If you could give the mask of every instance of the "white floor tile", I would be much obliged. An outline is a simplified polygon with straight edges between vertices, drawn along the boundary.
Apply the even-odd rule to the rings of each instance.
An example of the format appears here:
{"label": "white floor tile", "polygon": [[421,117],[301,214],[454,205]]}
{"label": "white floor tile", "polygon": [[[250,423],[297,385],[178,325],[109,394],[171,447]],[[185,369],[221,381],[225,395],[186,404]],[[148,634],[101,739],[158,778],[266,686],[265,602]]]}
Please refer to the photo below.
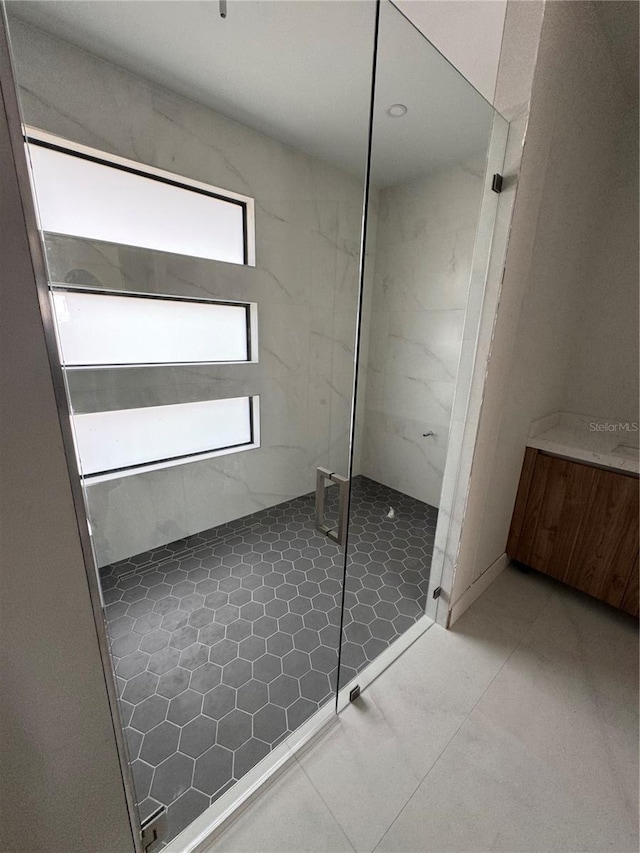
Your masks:
{"label": "white floor tile", "polygon": [[205,853],[352,853],[353,848],[340,827],[296,761],[271,785],[249,804],[247,808],[207,849]]}
{"label": "white floor tile", "polygon": [[367,689],[359,701],[345,710],[336,725],[299,758],[295,768],[273,786],[222,837],[210,852],[347,850],[407,853],[508,851],[512,853],[576,853],[580,851],[626,853],[638,850],[638,622],[541,576],[508,569],[448,632],[434,625]]}
{"label": "white floor tile", "polygon": [[387,719],[368,691],[363,697],[343,712],[337,725],[309,751],[299,757],[300,764],[340,824],[357,851],[371,851],[380,838],[407,800],[419,785],[422,777],[413,769],[402,738],[398,737],[394,721]]}
{"label": "white floor tile", "polygon": [[586,802],[568,789],[566,777],[530,751],[522,741],[479,713],[474,712],[376,849],[376,853],[463,853],[485,853],[490,850],[508,853],[560,853],[581,851],[627,853],[637,850],[637,839],[607,814],[605,805],[593,811],[593,800]]}

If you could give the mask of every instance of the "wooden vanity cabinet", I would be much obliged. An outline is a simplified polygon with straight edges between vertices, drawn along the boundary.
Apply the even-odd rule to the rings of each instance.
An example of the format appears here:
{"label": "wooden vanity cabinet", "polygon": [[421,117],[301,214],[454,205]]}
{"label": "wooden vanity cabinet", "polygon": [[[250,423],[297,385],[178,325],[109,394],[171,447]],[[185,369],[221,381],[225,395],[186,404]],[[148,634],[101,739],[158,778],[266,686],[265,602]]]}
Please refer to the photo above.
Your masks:
{"label": "wooden vanity cabinet", "polygon": [[527,447],[507,545],[508,556],[627,612],[638,615],[638,544],[639,481],[636,475],[602,469],[583,463],[558,457]]}

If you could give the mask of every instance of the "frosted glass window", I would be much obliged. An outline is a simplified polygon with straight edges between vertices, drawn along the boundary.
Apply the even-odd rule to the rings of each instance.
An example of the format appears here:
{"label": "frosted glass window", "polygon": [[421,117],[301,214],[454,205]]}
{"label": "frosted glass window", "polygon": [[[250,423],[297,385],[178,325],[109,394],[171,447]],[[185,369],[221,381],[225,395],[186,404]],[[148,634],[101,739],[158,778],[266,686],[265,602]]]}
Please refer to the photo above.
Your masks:
{"label": "frosted glass window", "polygon": [[71,153],[28,142],[41,225],[45,231],[239,264],[248,263],[247,228],[247,204],[234,197],[226,198],[186,180],[184,184],[157,170],[136,169],[135,164],[124,166],[118,157],[112,163],[85,154]]}
{"label": "frosted glass window", "polygon": [[251,359],[249,337],[250,305],[142,296],[117,295],[100,292],[60,289],[52,292],[63,364],[67,366],[225,362],[247,361]]}
{"label": "frosted glass window", "polygon": [[112,472],[127,471],[153,465],[160,467],[168,462],[206,455],[217,451],[253,444],[252,397],[242,397],[199,402],[74,415],[75,436],[80,469],[84,477]]}

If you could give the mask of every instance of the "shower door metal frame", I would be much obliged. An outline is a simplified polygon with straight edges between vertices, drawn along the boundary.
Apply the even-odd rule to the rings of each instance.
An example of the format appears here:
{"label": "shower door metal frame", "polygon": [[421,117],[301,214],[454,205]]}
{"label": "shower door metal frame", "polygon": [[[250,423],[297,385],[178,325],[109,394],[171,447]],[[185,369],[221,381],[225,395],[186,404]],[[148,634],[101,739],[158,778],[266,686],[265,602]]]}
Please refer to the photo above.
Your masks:
{"label": "shower door metal frame", "polygon": [[[443,594],[442,586],[445,568],[445,556],[459,545],[462,524],[451,516],[456,499],[470,479],[470,470],[462,470],[461,460],[463,436],[461,436],[455,447],[455,459],[449,459],[453,444],[447,445],[447,463],[452,462],[451,482],[452,490],[448,513],[440,513],[436,529],[436,543],[439,533],[446,546],[437,564],[435,573],[431,572],[424,614],[406,631],[395,639],[393,643],[344,685],[340,679],[344,621],[344,596],[347,586],[347,569],[349,549],[349,506],[346,511],[347,523],[344,550],[343,597],[340,637],[336,708],[337,714],[352,702],[351,693],[356,687],[355,698],[435,623],[448,623],[451,605],[448,591]],[[503,171],[509,123],[476,88],[477,93],[493,110],[493,120],[486,153],[483,193],[477,221],[464,325],[466,341],[468,322],[475,324],[470,345],[474,368],[479,336],[482,309],[489,270],[499,197],[493,186],[493,173]],[[441,53],[392,0],[376,0],[376,36],[371,93],[366,175],[360,251],[359,292],[350,432],[348,477],[349,483],[348,505],[351,497],[356,437],[357,400],[361,338],[361,320],[364,298],[368,210],[374,137],[374,119],[377,84],[380,8],[385,1],[414,29],[418,31],[428,46],[439,54],[471,87],[475,88],[459,70]],[[456,381],[455,398],[467,416],[472,387],[473,369],[462,387]],[[477,317],[471,316],[469,296],[474,279],[474,271],[480,270],[481,281],[476,298]],[[481,228],[488,216],[492,217],[489,230]],[[472,427],[476,432],[479,415]],[[446,606],[446,618],[441,617]]]}

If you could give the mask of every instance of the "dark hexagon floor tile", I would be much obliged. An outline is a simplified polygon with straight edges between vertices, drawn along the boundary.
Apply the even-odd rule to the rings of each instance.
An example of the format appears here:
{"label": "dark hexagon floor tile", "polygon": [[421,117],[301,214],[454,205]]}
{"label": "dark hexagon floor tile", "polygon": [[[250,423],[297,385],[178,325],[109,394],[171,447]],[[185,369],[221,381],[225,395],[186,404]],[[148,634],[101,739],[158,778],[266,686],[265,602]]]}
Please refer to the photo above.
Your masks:
{"label": "dark hexagon floor tile", "polygon": [[188,624],[196,628],[201,628],[213,622],[214,614],[212,610],[206,607],[201,607],[194,610],[190,613],[188,620]]}
{"label": "dark hexagon floor tile", "polygon": [[352,642],[359,644],[363,644],[371,638],[372,633],[369,626],[356,622],[352,622],[346,626],[344,632],[347,639]]}
{"label": "dark hexagon floor tile", "polygon": [[170,701],[167,716],[168,720],[182,726],[201,713],[203,698],[201,694],[188,688]]}
{"label": "dark hexagon floor tile", "polygon": [[292,614],[302,615],[312,610],[313,606],[310,599],[303,596],[298,595],[289,602],[289,608]]}
{"label": "dark hexagon floor tile", "polygon": [[269,744],[273,744],[280,739],[283,734],[287,731],[287,723],[286,714],[284,709],[271,704],[264,707],[255,713],[253,717],[253,736]]}
{"label": "dark hexagon floor tile", "polygon": [[182,650],[180,654],[179,665],[186,669],[193,670],[198,668],[208,661],[210,648],[200,643],[194,643]]}
{"label": "dark hexagon floor tile", "polygon": [[226,634],[227,638],[236,642],[239,642],[251,636],[252,630],[252,626],[250,622],[243,619],[238,619],[226,626]]}
{"label": "dark hexagon floor tile", "polygon": [[134,632],[129,632],[111,642],[111,651],[114,656],[118,658],[122,658],[127,656],[138,650],[142,637]]}
{"label": "dark hexagon floor tile", "polygon": [[314,713],[318,708],[318,704],[305,698],[300,698],[287,709],[287,720],[289,730],[294,731]]}
{"label": "dark hexagon floor tile", "polygon": [[211,647],[209,655],[209,660],[213,663],[221,665],[227,664],[237,658],[238,654],[238,644],[226,639],[217,643]]}
{"label": "dark hexagon floor tile", "polygon": [[134,786],[136,794],[138,800],[146,799],[149,795],[154,769],[144,761],[138,759],[133,761],[130,766],[134,777]]}
{"label": "dark hexagon floor tile", "polygon": [[311,652],[320,645],[320,639],[317,631],[314,631],[308,628],[303,628],[294,635],[293,639],[295,648],[307,652]]}
{"label": "dark hexagon floor tile", "polygon": [[182,611],[176,610],[170,612],[163,616],[161,624],[162,628],[172,632],[186,625],[188,618],[188,614]]}
{"label": "dark hexagon floor tile", "polygon": [[269,698],[272,703],[281,707],[286,708],[290,706],[294,701],[300,697],[299,685],[297,679],[291,677],[283,674],[269,684]]}
{"label": "dark hexagon floor tile", "polygon": [[320,646],[310,654],[311,667],[315,670],[327,674],[333,671],[337,665],[338,659],[337,650],[324,646]]}
{"label": "dark hexagon floor tile", "polygon": [[222,683],[207,693],[204,697],[202,709],[203,713],[215,720],[219,720],[232,710],[235,706],[236,698],[236,690]]}
{"label": "dark hexagon floor tile", "polygon": [[190,683],[190,688],[200,693],[204,694],[215,687],[221,682],[222,672],[222,668],[218,665],[206,662],[192,672]]}
{"label": "dark hexagon floor tile", "polygon": [[139,757],[140,748],[143,740],[143,734],[134,728],[128,727],[124,731],[127,744],[127,748],[130,760],[133,761]]}
{"label": "dark hexagon floor tile", "polygon": [[366,656],[362,647],[362,646],[349,642],[344,642],[342,648],[342,655],[341,660],[345,666],[350,667],[357,668],[366,662]]}
{"label": "dark hexagon floor tile", "polygon": [[142,651],[152,654],[164,648],[168,645],[171,636],[171,632],[159,628],[143,636],[139,648]]}
{"label": "dark hexagon floor tile", "polygon": [[266,643],[263,638],[256,636],[251,636],[239,642],[238,652],[240,657],[249,661],[253,661],[265,654],[266,648]]}
{"label": "dark hexagon floor tile", "polygon": [[226,604],[214,611],[214,618],[216,622],[226,625],[238,619],[239,615],[239,607],[230,604]]}
{"label": "dark hexagon floor tile", "polygon": [[154,601],[147,598],[144,598],[129,605],[127,613],[130,616],[135,618],[155,610]]}
{"label": "dark hexagon floor tile", "polygon": [[272,617],[266,616],[262,616],[253,623],[253,633],[258,636],[265,638],[272,636],[278,629],[278,621]]}
{"label": "dark hexagon floor tile", "polygon": [[288,606],[286,602],[279,599],[275,599],[266,603],[264,610],[266,615],[270,617],[277,618],[284,616],[288,611]]}
{"label": "dark hexagon floor tile", "polygon": [[283,674],[298,678],[310,670],[311,666],[310,661],[309,654],[298,649],[294,650],[286,654],[282,659]]}
{"label": "dark hexagon floor tile", "polygon": [[278,625],[279,631],[292,635],[302,628],[304,625],[301,614],[289,613],[278,620]]}
{"label": "dark hexagon floor tile", "polygon": [[228,594],[222,591],[219,591],[208,594],[205,598],[203,605],[214,612],[218,609],[228,604]]}
{"label": "dark hexagon floor tile", "polygon": [[237,693],[236,704],[238,708],[249,713],[254,713],[264,706],[268,700],[268,690],[266,684],[256,679],[252,679],[237,689]]}
{"label": "dark hexagon floor tile", "polygon": [[196,789],[191,788],[186,791],[176,800],[169,807],[167,811],[167,838],[174,838],[208,807],[209,803],[209,797]]}
{"label": "dark hexagon floor tile", "polygon": [[131,726],[141,732],[147,732],[164,720],[167,712],[168,704],[168,700],[161,696],[155,694],[140,702],[136,707],[132,716],[131,722]]}
{"label": "dark hexagon floor tile", "polygon": [[180,752],[176,752],[156,767],[153,778],[150,793],[153,798],[165,804],[171,804],[191,786],[194,764],[194,760]]}
{"label": "dark hexagon floor tile", "polygon": [[324,699],[330,694],[331,690],[328,675],[315,671],[311,671],[300,677],[300,690],[301,696],[317,703]]}
{"label": "dark hexagon floor tile", "polygon": [[363,649],[369,662],[373,660],[383,651],[388,647],[388,643],[386,641],[376,638],[372,638],[364,644]]}
{"label": "dark hexagon floor tile", "polygon": [[270,752],[270,747],[265,743],[260,740],[253,738],[245,743],[235,751],[234,758],[233,773],[236,780],[240,779]]}
{"label": "dark hexagon floor tile", "polygon": [[250,714],[236,708],[231,711],[218,722],[216,740],[218,744],[231,750],[235,750],[251,737],[252,729],[252,718]]}
{"label": "dark hexagon floor tile", "polygon": [[[231,785],[259,761],[274,744],[307,719],[335,686],[342,597],[342,564],[338,548],[314,529],[313,496],[304,496],[255,514],[250,529],[245,519],[176,542],[101,570],[112,651],[119,669],[117,680],[123,719],[145,728],[154,722],[162,704],[184,726],[183,753],[177,745],[178,726],[167,718],[142,735],[130,727],[132,756],[139,750],[138,771],[143,790],[137,794],[149,808],[160,802],[168,806],[171,837]],[[421,616],[426,598],[437,510],[360,476],[355,477],[353,484],[341,685],[351,679]],[[163,782],[164,768],[158,776],[157,797],[144,790],[151,782],[148,769],[179,756],[201,759],[217,745],[219,773],[201,788],[191,781]],[[231,751],[214,743],[217,722],[253,715],[253,731],[236,750],[235,765]],[[327,490],[327,511],[337,509],[336,490]],[[146,671],[137,671],[145,659],[138,654],[150,655]],[[173,804],[160,798],[163,783]],[[395,519],[385,518],[389,505],[396,509]],[[142,574],[128,574],[139,567],[146,567]],[[202,660],[202,646],[210,660]]]}
{"label": "dark hexagon floor tile", "polygon": [[164,721],[145,734],[140,752],[140,757],[146,762],[151,765],[156,766],[166,759],[177,750],[180,733],[180,728],[172,723]]}
{"label": "dark hexagon floor tile", "polygon": [[252,669],[253,677],[266,683],[273,681],[282,671],[282,662],[280,657],[272,654],[267,653],[253,663]]}
{"label": "dark hexagon floor tile", "polygon": [[389,641],[396,635],[396,631],[392,623],[384,619],[377,618],[371,622],[369,626],[372,636],[378,639]]}
{"label": "dark hexagon floor tile", "polygon": [[232,779],[233,771],[233,752],[215,744],[195,761],[195,769],[193,775],[193,786],[205,794],[212,796]]}
{"label": "dark hexagon floor tile", "polygon": [[197,758],[215,744],[216,740],[217,723],[210,716],[200,715],[192,720],[182,728],[179,741],[179,751],[191,757]]}
{"label": "dark hexagon floor tile", "polygon": [[137,704],[155,693],[158,682],[158,676],[150,672],[144,672],[135,676],[128,681],[122,695],[123,699],[134,704]]}
{"label": "dark hexagon floor tile", "polygon": [[250,662],[237,658],[224,665],[222,679],[223,683],[227,685],[235,688],[239,687],[251,678],[252,672],[252,666]]}
{"label": "dark hexagon floor tile", "polygon": [[149,661],[149,655],[141,651],[135,651],[120,659],[116,667],[116,674],[122,678],[127,680],[139,674],[145,670]]}
{"label": "dark hexagon floor tile", "polygon": [[[158,682],[157,689],[157,693],[169,699],[171,699],[178,695],[188,688],[191,674],[188,670],[176,666],[161,675]],[[180,654],[176,650],[173,650],[176,655]],[[164,651],[157,654],[164,654]]]}
{"label": "dark hexagon floor tile", "polygon": [[266,646],[268,653],[282,657],[294,648],[293,638],[289,633],[279,632],[270,636],[266,641]]}
{"label": "dark hexagon floor tile", "polygon": [[200,629],[198,633],[198,641],[211,647],[212,646],[225,637],[225,626],[216,623],[212,623]]}
{"label": "dark hexagon floor tile", "polygon": [[198,635],[197,629],[194,628],[188,625],[184,625],[172,633],[169,645],[180,650],[184,649],[196,642]]}

